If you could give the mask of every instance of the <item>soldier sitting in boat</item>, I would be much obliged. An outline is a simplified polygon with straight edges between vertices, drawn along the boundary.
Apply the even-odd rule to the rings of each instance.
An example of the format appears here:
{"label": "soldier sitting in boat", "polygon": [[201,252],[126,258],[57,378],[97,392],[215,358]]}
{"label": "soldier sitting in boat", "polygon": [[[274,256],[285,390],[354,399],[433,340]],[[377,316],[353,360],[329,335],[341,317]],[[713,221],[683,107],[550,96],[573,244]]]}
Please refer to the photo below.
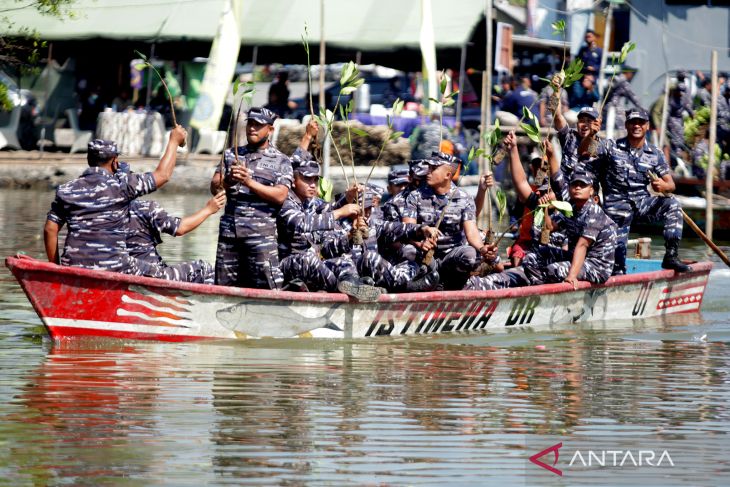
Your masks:
{"label": "soldier sitting in boat", "polygon": [[[568,282],[576,289],[578,281],[588,281],[595,284],[603,283],[610,277],[614,262],[617,236],[616,226],[595,200],[594,175],[577,168],[571,176],[568,190],[574,213],[569,217],[557,212],[551,217],[546,210],[545,215],[546,224],[550,230],[559,229],[565,232],[568,242],[568,250],[552,246],[542,245],[534,252],[528,254],[523,261],[524,271],[532,285],[554,282]],[[565,188],[561,188],[561,192],[565,193]]]}
{"label": "soldier sitting in boat", "polygon": [[[407,196],[420,186],[428,173],[428,165],[426,160],[411,160],[407,172],[398,172],[392,171],[389,175],[389,191],[398,187],[402,188],[399,192],[395,193],[385,204],[383,208],[383,217],[384,221],[401,222]],[[405,242],[396,241],[388,244],[384,242],[379,242],[379,253],[392,264],[397,264],[405,260],[415,261],[417,252],[414,246]]]}
{"label": "soldier sitting in boat", "polygon": [[[543,159],[537,159],[537,168],[532,160],[533,176],[536,180],[541,179],[539,186],[531,186],[529,182],[519,155],[515,133],[511,131],[505,138],[503,143],[505,148],[510,154],[510,171],[518,199],[524,206],[524,210],[520,225],[520,236],[508,252],[508,256],[512,259],[519,257],[518,263],[513,262],[513,267],[504,271],[500,265],[496,247],[490,245],[489,252],[484,259],[496,271],[484,276],[477,275],[470,277],[464,289],[471,290],[491,290],[527,286],[529,282],[523,268],[519,265],[526,255],[539,247],[541,242],[541,232],[539,228],[535,228],[533,221],[534,212],[539,205],[548,201],[547,195],[550,191],[550,183],[539,170]],[[559,172],[559,163],[552,149],[552,145],[546,142],[546,154],[551,164],[551,173]],[[550,243],[562,244],[562,236],[559,241]]]}
{"label": "soldier sitting in boat", "polygon": [[434,247],[439,232],[434,228],[424,225],[380,220],[372,214],[375,194],[367,189],[362,200],[364,213],[355,220],[351,233],[360,232],[359,238],[350,238],[351,253],[361,276],[371,278],[376,285],[394,292],[422,292],[435,290],[439,283],[438,271],[422,267],[413,259],[401,258],[390,262],[379,253],[378,248],[390,248],[396,243],[417,240],[425,252]]}
{"label": "soldier sitting in boat", "polygon": [[486,254],[487,250],[476,224],[475,204],[473,199],[464,191],[456,186],[452,180],[461,163],[460,159],[443,153],[434,152],[429,160],[429,171],[426,177],[426,184],[408,195],[404,209],[402,222],[407,223],[416,223],[435,227],[442,233],[437,242],[437,247],[431,252],[424,249],[422,242],[413,242],[420,254],[419,260],[439,272],[444,289],[451,290],[463,288],[470,274],[477,266],[481,260],[480,254]]}
{"label": "soldier sitting in boat", "polygon": [[626,274],[626,250],[629,231],[633,221],[664,222],[664,235],[666,252],[662,264],[663,268],[683,272],[689,271],[690,267],[680,261],[678,254],[679,244],[682,233],[683,219],[681,207],[675,198],[651,195],[647,188],[649,184],[656,193],[669,193],[676,188],[662,151],[646,141],[646,133],[649,128],[649,115],[641,109],[631,109],[626,116],[627,137],[616,140],[609,140],[601,150],[599,157],[593,163],[600,177],[603,190],[605,212],[618,226],[618,240],[616,253],[614,274]]}
{"label": "soldier sitting in boat", "polygon": [[211,193],[216,195],[222,186],[226,189],[227,201],[224,214],[221,218],[216,258],[216,283],[222,285],[268,289],[279,289],[283,284],[283,275],[279,267],[276,233],[276,216],[285,200],[292,182],[291,159],[269,144],[276,115],[265,108],[251,108],[247,115],[246,133],[247,145],[225,150],[223,168],[218,167],[211,181]]}
{"label": "soldier sitting in boat", "polygon": [[[154,171],[143,173],[120,172],[119,151],[115,142],[96,139],[89,142],[87,158],[89,167],[80,177],[62,185],[57,189],[55,199],[48,214],[44,230],[45,248],[49,261],[74,266],[162,278],[169,278],[169,272],[161,266],[141,261],[129,255],[126,242],[129,228],[129,205],[134,199],[162,187],[169,181],[176,163],[177,149],[186,138],[186,132],[179,124],[172,131],[164,154]],[[68,224],[68,233],[60,260],[58,253],[58,232],[64,224]]]}
{"label": "soldier sitting in boat", "polygon": [[349,255],[343,250],[330,250],[331,258],[323,259],[321,255],[321,247],[326,243],[330,246],[339,244],[339,236],[333,232],[340,227],[340,219],[353,219],[357,217],[361,209],[355,202],[359,188],[355,187],[349,188],[343,199],[336,203],[330,205],[316,195],[320,173],[320,166],[305,149],[297,149],[292,161],[294,178],[291,189],[277,217],[279,256],[281,260],[281,269],[287,284],[286,288],[291,290],[336,292],[341,290],[361,301],[373,301],[382,293],[380,289],[360,280],[354,263]]}
{"label": "soldier sitting in boat", "polygon": [[210,284],[214,284],[214,270],[211,264],[203,260],[188,261],[174,264],[165,263],[157,250],[157,245],[163,242],[160,234],[164,233],[174,236],[182,236],[194,230],[208,218],[216,213],[225,205],[226,199],[225,192],[222,192],[211,198],[202,209],[188,216],[182,218],[170,216],[157,202],[150,200],[135,200],[130,203],[130,231],[127,240],[127,245],[130,255],[138,259],[167,268],[172,280],[178,281]]}

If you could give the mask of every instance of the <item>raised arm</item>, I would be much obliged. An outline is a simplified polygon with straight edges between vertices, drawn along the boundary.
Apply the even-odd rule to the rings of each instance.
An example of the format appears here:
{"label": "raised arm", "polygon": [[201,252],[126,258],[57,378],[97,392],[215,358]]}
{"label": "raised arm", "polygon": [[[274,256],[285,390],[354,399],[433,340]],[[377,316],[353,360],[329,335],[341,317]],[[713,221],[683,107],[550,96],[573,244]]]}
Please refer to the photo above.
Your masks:
{"label": "raised arm", "polygon": [[171,177],[176,163],[177,153],[177,149],[185,140],[187,133],[181,125],[177,125],[170,133],[170,137],[165,152],[160,160],[157,167],[153,172],[155,183],[158,189],[165,185]]}
{"label": "raised arm", "polygon": [[522,164],[520,158],[516,141],[516,136],[512,130],[505,138],[504,142],[505,148],[510,151],[510,170],[517,195],[520,201],[524,203],[532,193],[532,189],[530,186]]}
{"label": "raised arm", "polygon": [[194,214],[182,218],[181,222],[175,234],[177,236],[182,236],[194,230],[208,218],[219,211],[226,204],[226,193],[222,191],[209,200],[203,208]]}

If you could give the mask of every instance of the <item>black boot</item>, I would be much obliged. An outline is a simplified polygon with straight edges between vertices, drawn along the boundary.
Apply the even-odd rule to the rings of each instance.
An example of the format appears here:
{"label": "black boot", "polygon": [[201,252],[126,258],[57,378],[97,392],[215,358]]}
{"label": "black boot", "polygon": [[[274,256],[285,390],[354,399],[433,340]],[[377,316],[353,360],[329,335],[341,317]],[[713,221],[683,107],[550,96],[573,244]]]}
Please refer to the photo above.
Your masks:
{"label": "black boot", "polygon": [[679,242],[678,238],[665,241],[666,252],[662,262],[662,268],[674,270],[679,273],[691,271],[691,267],[681,262],[678,256]]}
{"label": "black boot", "polygon": [[383,292],[382,288],[367,284],[362,282],[362,280],[354,276],[346,276],[338,281],[337,288],[340,292],[352,297],[360,302],[372,302],[377,301],[380,296]]}
{"label": "black boot", "polygon": [[405,287],[405,292],[426,292],[435,290],[439,284],[439,275],[437,271],[431,271],[415,279],[408,282]]}

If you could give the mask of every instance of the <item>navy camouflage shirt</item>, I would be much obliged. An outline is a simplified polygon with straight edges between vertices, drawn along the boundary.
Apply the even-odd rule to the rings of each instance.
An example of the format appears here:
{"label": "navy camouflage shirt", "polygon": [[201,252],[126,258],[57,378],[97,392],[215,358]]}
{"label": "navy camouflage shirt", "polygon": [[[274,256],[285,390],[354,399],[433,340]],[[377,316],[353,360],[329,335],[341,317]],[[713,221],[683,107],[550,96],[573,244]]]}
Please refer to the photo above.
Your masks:
{"label": "navy camouflage shirt", "polygon": [[157,202],[149,200],[133,200],[130,205],[130,216],[129,235],[127,239],[127,245],[130,255],[144,261],[152,263],[161,263],[164,261],[155,248],[162,242],[161,233],[175,236],[182,220],[178,217],[172,217]]}
{"label": "navy camouflage shirt", "polygon": [[130,222],[129,209],[130,202],[138,197],[156,191],[156,186],[152,172],[138,173],[118,172],[114,174],[100,167],[89,167],[76,179],[59,186],[47,218],[61,226],[68,225],[68,233],[60,260],[62,265],[69,265],[123,272],[125,268],[123,257],[128,255],[126,243]]}
{"label": "navy camouflage shirt", "polygon": [[[220,221],[220,236],[228,238],[235,238],[259,236],[274,236],[276,232],[276,216],[281,207],[264,200],[240,183],[236,183],[227,190],[227,201],[224,213]],[[252,173],[252,178],[259,183],[268,186],[284,185],[289,189],[293,180],[292,166],[289,158],[277,149],[271,146],[260,150],[251,150],[246,146],[238,146],[238,157],[239,163],[246,165]],[[236,163],[232,149],[227,149],[224,158],[224,173],[226,178],[230,178],[232,165]],[[218,166],[216,173],[221,172]]]}
{"label": "navy camouflage shirt", "polygon": [[403,218],[414,218],[418,224],[426,225],[435,227],[442,212],[445,207],[445,213],[439,229],[443,234],[437,241],[438,247],[435,255],[440,258],[453,248],[466,244],[466,237],[463,230],[464,221],[476,221],[476,208],[473,198],[461,189],[452,184],[451,190],[447,194],[441,195],[436,194],[428,185],[413,191],[407,196],[403,214]]}

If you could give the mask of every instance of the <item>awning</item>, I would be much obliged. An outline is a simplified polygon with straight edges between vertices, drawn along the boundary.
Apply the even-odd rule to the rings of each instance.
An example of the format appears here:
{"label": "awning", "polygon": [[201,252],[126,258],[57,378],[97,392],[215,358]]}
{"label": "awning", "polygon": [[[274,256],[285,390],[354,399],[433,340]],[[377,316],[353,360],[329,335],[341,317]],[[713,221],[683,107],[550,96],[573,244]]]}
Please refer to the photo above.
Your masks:
{"label": "awning", "polygon": [[[224,0],[78,0],[70,6],[76,18],[63,20],[41,15],[32,7],[9,13],[15,29],[26,27],[39,31],[44,40],[65,40],[93,38],[156,40],[212,40],[215,36]],[[325,37],[328,45],[364,50],[385,50],[406,47],[418,48],[420,31],[420,0],[325,0]],[[318,43],[320,27],[320,0],[270,0],[255,2],[251,0],[235,0],[241,2],[241,28],[243,45],[275,45],[300,44],[306,22],[311,44]],[[433,18],[436,47],[461,47],[467,41],[472,30],[483,16],[484,0],[451,0],[447,2],[433,0]]]}

